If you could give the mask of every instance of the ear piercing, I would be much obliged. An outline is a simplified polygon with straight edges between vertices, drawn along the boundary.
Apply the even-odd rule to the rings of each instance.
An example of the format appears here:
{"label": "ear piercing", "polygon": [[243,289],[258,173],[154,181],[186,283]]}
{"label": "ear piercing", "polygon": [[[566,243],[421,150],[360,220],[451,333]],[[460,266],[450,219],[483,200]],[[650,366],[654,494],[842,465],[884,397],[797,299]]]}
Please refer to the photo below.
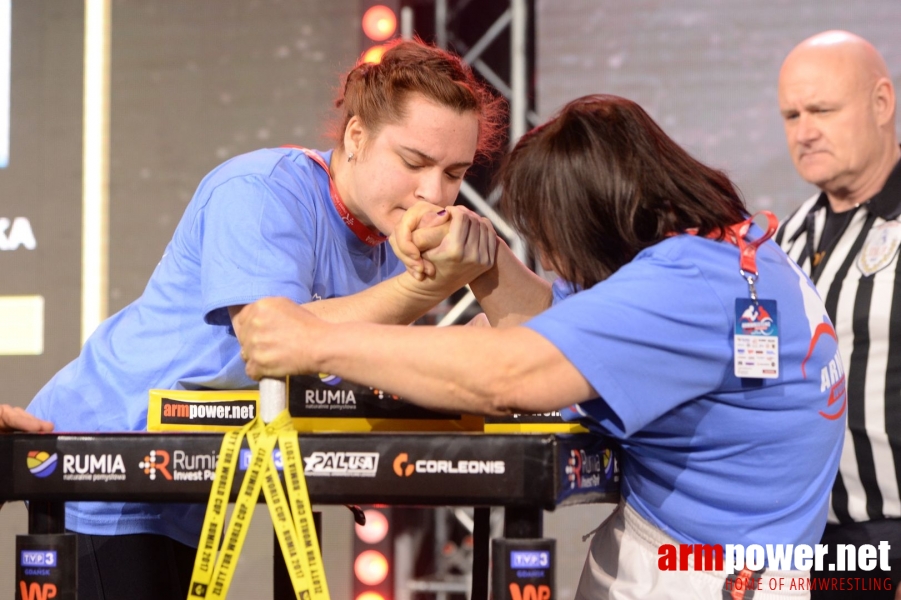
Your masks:
{"label": "ear piercing", "polygon": [[350,152],[352,153],[349,153],[347,158],[347,162],[351,162],[352,161],[354,157],[354,153]]}

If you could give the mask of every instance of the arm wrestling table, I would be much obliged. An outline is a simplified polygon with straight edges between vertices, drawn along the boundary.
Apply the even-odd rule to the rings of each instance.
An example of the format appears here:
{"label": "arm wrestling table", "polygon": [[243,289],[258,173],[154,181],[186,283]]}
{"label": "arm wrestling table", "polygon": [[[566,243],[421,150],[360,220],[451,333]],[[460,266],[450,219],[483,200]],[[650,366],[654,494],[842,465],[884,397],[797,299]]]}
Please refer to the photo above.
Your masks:
{"label": "arm wrestling table", "polygon": [[[422,506],[505,507],[504,540],[521,540],[542,538],[542,511],[570,504],[617,501],[619,492],[619,477],[610,447],[597,436],[583,434],[384,433],[312,433],[299,436],[309,494],[314,504],[376,504]],[[72,500],[164,502],[207,502],[222,433],[126,433],[118,434],[0,434],[0,501],[29,500],[29,534],[62,534],[65,530],[64,501]],[[487,591],[487,551],[474,554],[473,577],[474,600]],[[47,452],[42,471],[29,468],[28,456]],[[154,479],[144,465],[152,450],[159,459]],[[275,599],[295,597],[290,586],[276,585]],[[241,477],[235,478],[231,499],[236,497]]]}

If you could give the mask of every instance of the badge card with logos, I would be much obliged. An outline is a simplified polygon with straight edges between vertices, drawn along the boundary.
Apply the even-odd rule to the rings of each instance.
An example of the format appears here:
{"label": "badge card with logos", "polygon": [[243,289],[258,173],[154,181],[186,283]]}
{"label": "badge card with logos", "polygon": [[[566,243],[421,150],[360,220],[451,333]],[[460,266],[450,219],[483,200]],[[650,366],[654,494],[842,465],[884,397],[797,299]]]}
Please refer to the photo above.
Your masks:
{"label": "badge card with logos", "polygon": [[746,298],[738,298],[735,303],[734,360],[734,370],[736,377],[743,378],[776,379],[779,375],[779,345],[776,300],[754,300]]}

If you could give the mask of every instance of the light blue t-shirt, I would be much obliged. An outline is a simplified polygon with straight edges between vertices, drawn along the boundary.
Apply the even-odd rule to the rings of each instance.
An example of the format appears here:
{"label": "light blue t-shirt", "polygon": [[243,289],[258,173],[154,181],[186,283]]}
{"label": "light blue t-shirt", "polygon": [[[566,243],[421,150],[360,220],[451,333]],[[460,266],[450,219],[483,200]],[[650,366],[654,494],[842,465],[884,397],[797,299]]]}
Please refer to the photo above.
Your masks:
{"label": "light blue t-shirt", "polygon": [[[227,308],[272,296],[283,296],[299,303],[351,295],[402,272],[403,268],[386,243],[372,248],[359,240],[340,218],[330,198],[328,175],[299,149],[278,148],[255,151],[227,161],[208,174],[199,185],[142,296],[102,324],[84,345],[80,356],[55,375],[36,396],[27,410],[54,423],[56,432],[141,431],[146,429],[149,389],[243,389],[257,386],[246,374]],[[203,505],[139,504],[79,502],[67,504],[67,527],[78,532],[105,535],[139,533],[160,533],[196,546],[204,512]],[[328,164],[331,152],[321,154]]]}
{"label": "light blue t-shirt", "polygon": [[[641,515],[681,543],[739,544],[818,543],[825,526],[829,495],[841,453],[844,428],[844,377],[833,328],[812,283],[771,240],[758,250],[758,298],[776,300],[780,366],[778,379],[739,379],[734,374],[735,299],[749,299],[749,286],[739,274],[739,251],[734,245],[681,234],[650,247],[606,280],[563,299],[526,324],[554,344],[592,385],[601,397],[564,410],[564,418],[584,418],[593,429],[622,441],[622,496]],[[566,296],[567,286],[556,285],[555,297]],[[762,233],[755,227],[750,238]]]}

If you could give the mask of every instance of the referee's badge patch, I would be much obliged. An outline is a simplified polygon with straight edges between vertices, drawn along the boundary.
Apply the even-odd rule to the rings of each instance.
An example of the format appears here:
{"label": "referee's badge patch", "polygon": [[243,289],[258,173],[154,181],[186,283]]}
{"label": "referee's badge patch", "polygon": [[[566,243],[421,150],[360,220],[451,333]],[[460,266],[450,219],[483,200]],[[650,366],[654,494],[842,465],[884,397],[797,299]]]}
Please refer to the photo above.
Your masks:
{"label": "referee's badge patch", "polygon": [[870,276],[881,270],[890,264],[896,255],[901,244],[901,224],[897,221],[889,221],[871,229],[861,250],[856,263],[858,269],[865,276]]}

